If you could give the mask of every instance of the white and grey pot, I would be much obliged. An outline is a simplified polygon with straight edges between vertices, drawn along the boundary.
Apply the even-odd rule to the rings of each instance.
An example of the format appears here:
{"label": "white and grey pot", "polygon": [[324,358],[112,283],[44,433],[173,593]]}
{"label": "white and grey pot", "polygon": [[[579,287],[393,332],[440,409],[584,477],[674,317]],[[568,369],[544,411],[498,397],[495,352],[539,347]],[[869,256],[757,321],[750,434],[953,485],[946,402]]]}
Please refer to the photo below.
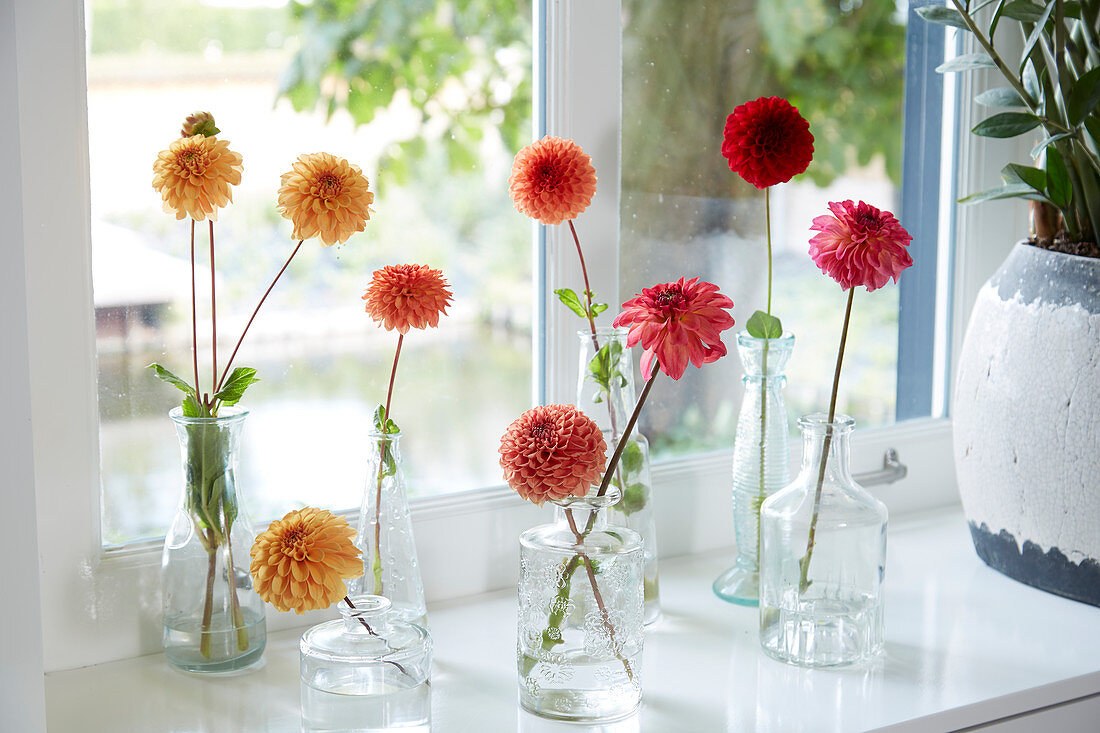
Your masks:
{"label": "white and grey pot", "polygon": [[1063,254],[1019,243],[978,295],[963,344],[953,405],[955,463],[962,500],[977,554],[991,567],[1017,580],[1051,592],[1100,607],[1100,259]]}

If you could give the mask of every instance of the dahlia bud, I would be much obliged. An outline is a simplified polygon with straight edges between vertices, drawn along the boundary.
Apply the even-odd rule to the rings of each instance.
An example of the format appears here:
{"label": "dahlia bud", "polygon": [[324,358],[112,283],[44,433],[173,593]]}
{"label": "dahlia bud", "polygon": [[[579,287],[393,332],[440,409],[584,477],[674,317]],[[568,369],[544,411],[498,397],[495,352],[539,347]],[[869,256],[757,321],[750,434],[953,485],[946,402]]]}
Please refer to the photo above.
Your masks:
{"label": "dahlia bud", "polygon": [[207,112],[197,111],[185,119],[181,132],[181,137],[189,137],[200,134],[206,137],[211,137],[216,135],[221,131],[215,126],[213,114]]}

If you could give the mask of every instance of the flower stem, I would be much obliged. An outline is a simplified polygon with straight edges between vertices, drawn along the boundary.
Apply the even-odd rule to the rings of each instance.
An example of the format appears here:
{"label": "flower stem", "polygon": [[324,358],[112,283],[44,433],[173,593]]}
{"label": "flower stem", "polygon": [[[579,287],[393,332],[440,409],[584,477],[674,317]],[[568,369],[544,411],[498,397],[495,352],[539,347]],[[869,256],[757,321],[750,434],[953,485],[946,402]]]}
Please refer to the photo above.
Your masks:
{"label": "flower stem", "polygon": [[248,631],[246,627],[237,591],[235,566],[233,561],[230,518],[226,506],[225,496],[222,500],[222,509],[224,521],[224,533],[227,556],[227,578],[229,586],[231,607],[231,615],[236,633],[238,651],[247,651],[249,642],[248,637]]}
{"label": "flower stem", "polygon": [[227,375],[244,338],[253,322],[258,312],[273,288],[289,265],[302,245],[305,240],[299,240],[295,248],[271,283],[258,303],[235,346],[229,360],[224,368],[220,378],[216,384],[215,392],[223,386]]}
{"label": "flower stem", "polygon": [[191,282],[192,326],[192,347],[194,374],[194,382],[196,395],[199,389],[199,380],[197,350],[197,321],[196,298],[196,279],[195,256],[195,229],[196,221],[191,219],[190,246]]}
{"label": "flower stem", "polygon": [[770,186],[764,189],[765,193],[765,215],[766,237],[768,272],[768,285],[767,290],[766,313],[771,316],[772,286],[773,278],[772,247],[770,223]]}
{"label": "flower stem", "polygon": [[[381,517],[382,489],[387,452],[389,443],[388,439],[383,438],[380,445],[380,451],[379,468],[376,485],[376,507],[374,539],[375,543],[375,551],[372,566],[372,570],[375,581],[375,594],[382,594],[381,530]],[[387,431],[393,390],[399,358],[403,342],[404,335],[400,333],[390,376],[386,400],[382,416],[382,430],[384,436],[388,435]]]}
{"label": "flower stem", "polygon": [[854,287],[849,289],[844,321],[835,370],[828,417],[815,493],[806,554],[800,561],[800,571],[799,594],[804,593],[809,587],[808,571],[815,544],[816,529],[819,513],[821,497],[826,470],[827,460],[830,451],[832,438],[832,426],[835,416],[838,388],[854,295]]}
{"label": "flower stem", "polygon": [[213,589],[216,570],[217,549],[218,545],[212,528],[207,528],[207,543],[209,561],[200,638],[200,652],[203,657],[209,659],[212,655],[212,639],[210,633],[213,609]]}
{"label": "flower stem", "polygon": [[[211,342],[212,352],[212,384],[211,399],[212,403],[217,400],[214,396],[218,390],[218,386],[216,382],[218,372],[217,367],[217,336],[216,303],[215,264],[214,235],[214,223],[212,219],[208,221],[209,227],[209,252],[210,264],[211,298],[212,336]],[[210,413],[214,413],[213,405]]]}
{"label": "flower stem", "polygon": [[[360,616],[357,619],[370,635],[381,639],[378,633],[374,631],[367,621]],[[409,676],[407,671],[403,666],[396,662],[387,660],[387,663],[394,665],[400,671],[407,676]],[[349,596],[345,595],[344,600],[348,607],[353,610],[357,608],[351,600]],[[382,639],[386,646],[392,650],[387,640]]]}
{"label": "flower stem", "polygon": [[[763,374],[761,384],[761,432],[759,444],[759,485],[757,501],[755,506],[756,526],[756,567],[759,568],[759,562],[761,542],[761,525],[760,508],[766,496],[765,473],[767,422],[768,369],[767,364],[769,354],[770,340],[765,338],[762,357],[763,361],[762,370]],[[766,245],[768,269],[766,312],[770,317],[771,311],[773,276],[773,264],[770,219],[770,186],[765,188],[765,211]]]}

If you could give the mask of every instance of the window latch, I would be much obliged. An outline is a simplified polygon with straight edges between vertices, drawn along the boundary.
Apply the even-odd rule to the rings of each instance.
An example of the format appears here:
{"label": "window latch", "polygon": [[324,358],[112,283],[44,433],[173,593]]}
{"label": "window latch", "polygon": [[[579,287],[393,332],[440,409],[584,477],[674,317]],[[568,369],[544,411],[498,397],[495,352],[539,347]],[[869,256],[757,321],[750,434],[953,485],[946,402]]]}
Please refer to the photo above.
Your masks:
{"label": "window latch", "polygon": [[903,479],[907,476],[908,470],[907,466],[900,462],[896,448],[889,448],[884,452],[883,467],[879,470],[861,473],[853,475],[853,479],[859,484],[865,487],[890,484]]}

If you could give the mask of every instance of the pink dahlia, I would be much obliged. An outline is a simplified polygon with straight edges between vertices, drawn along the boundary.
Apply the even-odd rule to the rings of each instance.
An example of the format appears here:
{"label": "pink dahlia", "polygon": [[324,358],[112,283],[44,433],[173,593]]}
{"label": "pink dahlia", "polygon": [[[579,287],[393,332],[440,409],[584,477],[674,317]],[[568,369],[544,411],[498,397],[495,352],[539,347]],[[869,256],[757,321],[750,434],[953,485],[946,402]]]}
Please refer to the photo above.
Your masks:
{"label": "pink dahlia", "polygon": [[804,172],[812,160],[814,151],[814,139],[807,122],[787,100],[779,97],[762,97],[736,107],[728,117],[724,131],[722,153],[727,160],[730,168],[748,182],[760,189],[788,181],[794,176]]}
{"label": "pink dahlia", "polygon": [[896,283],[902,270],[912,265],[913,260],[907,249],[913,238],[891,213],[862,202],[855,204],[849,201],[828,203],[832,215],[817,216],[810,229],[820,232],[810,240],[809,254],[820,269],[839,283],[844,290],[863,284],[869,292],[884,286],[892,278]]}
{"label": "pink dahlia", "polygon": [[518,211],[547,225],[559,224],[564,220],[574,219],[589,206],[596,190],[597,178],[589,156],[574,141],[555,137],[548,136],[523,148],[516,155],[509,181],[510,194]]}
{"label": "pink dahlia", "polygon": [[734,318],[725,310],[733,307],[733,301],[719,293],[717,285],[694,278],[682,278],[677,281],[643,289],[641,294],[622,304],[623,310],[614,321],[615,326],[629,326],[628,346],[632,347],[640,342],[644,350],[641,362],[642,373],[647,381],[651,376],[652,362],[656,356],[661,370],[673,379],[680,379],[689,361],[697,367],[716,361],[728,352],[721,339],[721,331],[734,326]]}
{"label": "pink dahlia", "polygon": [[572,405],[552,404],[533,408],[525,412],[511,424],[502,437],[499,450],[500,462],[506,482],[525,499],[541,506],[545,500],[557,501],[569,496],[583,496],[601,479],[606,461],[606,445],[601,431],[596,423]]}

